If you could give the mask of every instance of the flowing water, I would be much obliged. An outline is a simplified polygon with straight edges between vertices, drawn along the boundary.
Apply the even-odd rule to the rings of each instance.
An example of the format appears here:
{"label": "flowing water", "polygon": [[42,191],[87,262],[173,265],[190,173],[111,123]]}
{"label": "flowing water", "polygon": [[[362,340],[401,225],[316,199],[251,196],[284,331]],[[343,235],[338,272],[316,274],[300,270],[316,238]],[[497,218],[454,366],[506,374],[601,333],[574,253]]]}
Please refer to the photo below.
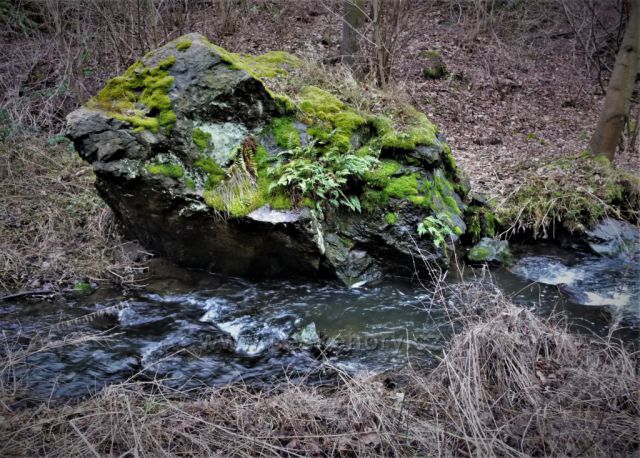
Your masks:
{"label": "flowing water", "polygon": [[[11,374],[22,378],[35,397],[66,397],[82,395],[108,384],[130,378],[163,379],[168,384],[185,389],[242,381],[249,384],[263,384],[287,378],[304,378],[309,382],[322,382],[327,375],[322,370],[327,362],[350,372],[384,370],[409,364],[430,366],[452,332],[451,318],[462,305],[455,294],[434,294],[418,283],[400,279],[388,279],[383,283],[351,289],[327,283],[253,282],[203,273],[172,269],[150,281],[146,288],[124,295],[121,291],[99,290],[90,296],[51,302],[30,300],[0,303],[0,326],[19,346],[26,347],[34,336],[46,329],[54,345],[73,332],[85,331],[100,334],[105,340],[91,340],[57,348],[45,348],[29,356],[26,372]],[[513,267],[494,269],[488,276],[467,266],[462,276],[466,280],[480,277],[500,288],[517,303],[535,309],[541,316],[561,313],[575,330],[606,335],[613,326],[624,328],[617,333],[624,339],[637,339],[640,320],[640,270],[638,259],[624,260],[607,258],[575,250],[566,251],[553,244],[517,247]],[[449,284],[460,285],[460,275],[449,275]],[[94,313],[90,320],[79,318]]]}

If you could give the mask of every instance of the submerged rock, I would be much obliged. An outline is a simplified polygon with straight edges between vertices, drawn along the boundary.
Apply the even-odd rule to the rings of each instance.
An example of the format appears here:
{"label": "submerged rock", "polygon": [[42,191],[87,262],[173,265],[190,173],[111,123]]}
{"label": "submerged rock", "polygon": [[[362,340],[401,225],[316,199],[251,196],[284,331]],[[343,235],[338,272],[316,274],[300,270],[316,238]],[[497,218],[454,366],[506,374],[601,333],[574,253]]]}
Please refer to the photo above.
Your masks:
{"label": "submerged rock", "polygon": [[512,257],[507,241],[493,239],[485,236],[481,241],[471,248],[467,256],[470,261],[477,262],[495,262],[505,264],[510,264]]}
{"label": "submerged rock", "polygon": [[[338,278],[348,284],[379,278],[385,273],[412,275],[416,264],[411,260],[417,252],[431,261],[445,261],[447,251],[441,240],[454,241],[467,230],[463,219],[465,188],[444,138],[423,114],[410,107],[396,106],[374,114],[353,108],[322,88],[283,83],[300,64],[298,58],[279,51],[257,56],[240,56],[215,46],[199,34],[189,34],[149,53],[122,75],[111,80],[93,99],[67,117],[67,134],[82,157],[93,165],[99,194],[112,209],[131,238],[179,263],[232,275],[259,277],[299,275]],[[287,87],[287,94],[276,92],[278,87]]]}
{"label": "submerged rock", "polygon": [[320,338],[317,333],[316,326],[314,321],[303,328],[297,333],[293,336],[294,340],[304,345],[316,345],[320,343]]}

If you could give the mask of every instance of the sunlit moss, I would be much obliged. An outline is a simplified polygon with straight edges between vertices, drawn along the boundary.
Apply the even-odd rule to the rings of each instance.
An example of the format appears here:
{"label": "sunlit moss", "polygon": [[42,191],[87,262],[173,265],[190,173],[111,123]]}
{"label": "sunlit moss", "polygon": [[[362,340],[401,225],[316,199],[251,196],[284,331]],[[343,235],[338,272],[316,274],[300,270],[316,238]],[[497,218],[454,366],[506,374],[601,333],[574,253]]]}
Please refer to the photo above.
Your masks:
{"label": "sunlit moss", "polygon": [[269,127],[275,139],[277,145],[282,148],[292,148],[300,145],[300,134],[298,130],[295,126],[291,118],[287,117],[281,117],[273,119]]}
{"label": "sunlit moss", "polygon": [[401,170],[401,165],[397,161],[391,160],[382,160],[376,168],[366,173],[365,178],[366,182],[374,186],[384,188],[388,184],[391,177]]}
{"label": "sunlit moss", "polygon": [[288,72],[288,68],[294,68],[300,66],[300,59],[284,51],[271,51],[264,54],[255,56],[251,55],[244,55],[230,52],[225,49],[214,44],[208,43],[224,62],[230,64],[231,68],[245,71],[254,77],[259,79],[266,78],[274,78],[280,76],[285,76]]}
{"label": "sunlit moss", "polygon": [[385,193],[390,197],[400,198],[400,199],[418,195],[418,173],[414,173],[409,175],[405,175],[395,178],[389,180],[384,189]]}
{"label": "sunlit moss", "polygon": [[184,170],[182,166],[178,164],[166,163],[156,163],[154,164],[147,164],[145,167],[147,171],[151,174],[156,175],[162,175],[167,177],[176,178],[180,178],[184,176]]}
{"label": "sunlit moss", "polygon": [[210,157],[202,156],[195,161],[194,166],[195,167],[202,170],[207,176],[205,183],[205,189],[212,189],[222,182],[226,174],[225,170],[220,166]]}
{"label": "sunlit moss", "polygon": [[192,132],[192,140],[195,145],[202,151],[208,148],[212,139],[212,137],[210,133],[198,128],[194,128]]}
{"label": "sunlit moss", "polygon": [[437,140],[436,135],[438,131],[435,125],[429,121],[426,115],[410,107],[406,107],[400,112],[385,116],[373,117],[372,122],[376,129],[381,139],[381,144],[382,148],[405,150],[414,150],[417,146],[424,145],[428,146],[435,144]]}
{"label": "sunlit moss", "polygon": [[187,39],[179,41],[176,45],[176,49],[179,51],[184,52],[190,48],[192,44],[192,40]]}
{"label": "sunlit moss", "polygon": [[135,63],[121,76],[111,79],[101,91],[86,104],[90,107],[94,107],[106,111],[115,118],[129,123],[136,129],[147,129],[153,132],[158,132],[162,127],[170,132],[176,120],[172,102],[168,94],[174,80],[167,71],[175,62],[175,56],[170,56],[152,68],[146,67],[140,62]]}
{"label": "sunlit moss", "polygon": [[397,214],[395,213],[387,213],[385,216],[385,218],[386,222],[390,225],[394,225],[397,222],[398,218]]}

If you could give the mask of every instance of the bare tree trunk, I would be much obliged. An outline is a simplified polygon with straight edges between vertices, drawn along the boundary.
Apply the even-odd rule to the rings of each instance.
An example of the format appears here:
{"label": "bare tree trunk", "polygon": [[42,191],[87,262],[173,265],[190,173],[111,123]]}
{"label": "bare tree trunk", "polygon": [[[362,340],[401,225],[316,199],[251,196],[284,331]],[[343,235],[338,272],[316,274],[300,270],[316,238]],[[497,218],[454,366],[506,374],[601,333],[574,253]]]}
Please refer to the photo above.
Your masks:
{"label": "bare tree trunk", "polygon": [[617,146],[627,120],[630,104],[630,99],[632,94],[639,65],[640,37],[640,0],[630,0],[631,7],[630,14],[622,44],[617,55],[612,75],[608,86],[603,108],[594,133],[589,144],[589,149],[593,155],[603,155],[613,162]]}
{"label": "bare tree trunk", "polygon": [[341,47],[341,59],[344,64],[357,71],[357,67],[355,64],[355,59],[359,54],[359,31],[365,21],[364,0],[343,0],[343,9],[344,13],[343,20]]}

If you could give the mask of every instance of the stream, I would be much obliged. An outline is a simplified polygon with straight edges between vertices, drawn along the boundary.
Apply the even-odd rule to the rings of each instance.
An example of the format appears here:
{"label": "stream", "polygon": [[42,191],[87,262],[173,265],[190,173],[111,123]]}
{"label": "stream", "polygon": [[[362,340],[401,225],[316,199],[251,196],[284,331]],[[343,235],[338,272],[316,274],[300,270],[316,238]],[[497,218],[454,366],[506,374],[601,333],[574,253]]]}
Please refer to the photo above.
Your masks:
{"label": "stream", "polygon": [[[303,379],[309,383],[321,383],[331,376],[324,368],[330,365],[354,374],[363,371],[381,371],[410,364],[429,367],[454,331],[451,318],[462,305],[455,294],[435,294],[418,283],[399,278],[351,289],[333,284],[278,281],[254,282],[168,267],[141,289],[125,295],[119,290],[100,289],[88,296],[47,301],[34,299],[0,303],[0,327],[16,348],[26,348],[39,333],[48,332],[54,345],[30,355],[25,366],[13,373],[35,398],[77,397],[99,389],[104,385],[130,379],[160,379],[181,390],[241,381],[248,384],[268,384],[284,379]],[[449,274],[446,280],[454,292],[462,280],[483,281],[503,291],[516,303],[534,310],[543,318],[555,314],[564,317],[573,330],[606,336],[615,326],[617,337],[630,342],[640,337],[640,259],[635,251],[630,257],[606,257],[585,250],[563,249],[552,243],[513,247],[514,262],[510,268],[464,267],[462,274]],[[92,339],[56,348],[55,343],[76,332],[100,333],[101,340]],[[80,318],[93,312],[92,319]]]}

